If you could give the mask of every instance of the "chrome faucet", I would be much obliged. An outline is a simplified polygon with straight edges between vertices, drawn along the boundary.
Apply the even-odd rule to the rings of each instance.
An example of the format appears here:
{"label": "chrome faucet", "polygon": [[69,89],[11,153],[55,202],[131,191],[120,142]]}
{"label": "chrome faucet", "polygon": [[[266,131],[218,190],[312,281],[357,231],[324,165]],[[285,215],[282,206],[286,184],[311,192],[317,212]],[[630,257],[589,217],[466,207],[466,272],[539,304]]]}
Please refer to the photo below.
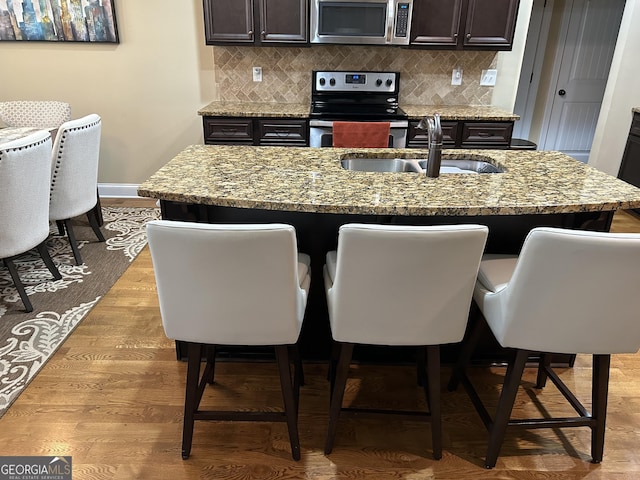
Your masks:
{"label": "chrome faucet", "polygon": [[443,137],[439,113],[432,116],[426,116],[418,123],[417,128],[428,132],[428,157],[426,167],[426,175],[429,177],[438,177],[440,172]]}

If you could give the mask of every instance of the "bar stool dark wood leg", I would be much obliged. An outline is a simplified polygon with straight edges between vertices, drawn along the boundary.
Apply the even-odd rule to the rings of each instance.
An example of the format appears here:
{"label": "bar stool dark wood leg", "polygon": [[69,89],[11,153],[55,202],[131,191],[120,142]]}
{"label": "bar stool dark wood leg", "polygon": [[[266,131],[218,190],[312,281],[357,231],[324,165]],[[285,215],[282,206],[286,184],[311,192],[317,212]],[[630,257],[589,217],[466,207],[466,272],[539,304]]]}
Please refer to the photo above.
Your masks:
{"label": "bar stool dark wood leg", "polygon": [[202,345],[195,343],[187,343],[188,353],[188,358],[185,403],[183,427],[182,458],[185,460],[189,458],[192,445],[192,441],[194,428],[195,414],[198,408],[202,394],[198,392],[199,388],[199,383],[200,367],[202,355]]}
{"label": "bar stool dark wood leg", "polygon": [[432,346],[427,346],[427,382],[428,386],[425,389],[429,405],[432,435],[432,441],[433,457],[436,461],[442,458],[442,428],[440,392],[440,372],[441,368],[440,361],[440,348],[437,344]]}
{"label": "bar stool dark wood leg", "polygon": [[539,363],[538,371],[537,375],[536,388],[541,389],[545,387],[548,376],[547,369],[550,368],[551,362],[551,354],[545,353],[541,353]]}
{"label": "bar stool dark wood leg", "polygon": [[292,456],[295,461],[300,460],[300,446],[297,422],[297,398],[300,391],[295,391],[292,384],[289,354],[289,347],[286,345],[279,345],[275,347],[276,355],[279,371],[281,387],[283,398],[284,406],[290,441]]}
{"label": "bar stool dark wood leg", "polygon": [[509,362],[501,395],[493,422],[489,429],[489,436],[488,447],[485,462],[485,468],[493,468],[496,463],[509,421],[527,359],[530,352],[526,350],[517,350],[514,359]]}
{"label": "bar stool dark wood leg", "polygon": [[592,401],[592,416],[595,420],[595,424],[592,428],[592,445],[591,447],[593,463],[601,463],[603,456],[606,419],[608,391],[609,374],[610,370],[610,355],[593,355]]}
{"label": "bar stool dark wood leg", "polygon": [[[452,370],[451,376],[447,386],[448,391],[455,391],[465,373],[465,369],[470,363],[471,357],[478,343],[484,332],[488,327],[485,320],[479,312],[477,307],[472,308],[472,312],[477,312],[477,316],[472,316],[472,324],[468,332],[466,337],[462,342],[458,359]],[[473,301],[471,305],[476,305]]]}
{"label": "bar stool dark wood leg", "polygon": [[332,450],[334,440],[337,427],[337,424],[341,409],[350,365],[353,353],[354,344],[336,342],[339,346],[339,358],[337,363],[335,379],[332,385],[332,391],[329,416],[329,424],[327,436],[325,444],[325,454],[330,454]]}

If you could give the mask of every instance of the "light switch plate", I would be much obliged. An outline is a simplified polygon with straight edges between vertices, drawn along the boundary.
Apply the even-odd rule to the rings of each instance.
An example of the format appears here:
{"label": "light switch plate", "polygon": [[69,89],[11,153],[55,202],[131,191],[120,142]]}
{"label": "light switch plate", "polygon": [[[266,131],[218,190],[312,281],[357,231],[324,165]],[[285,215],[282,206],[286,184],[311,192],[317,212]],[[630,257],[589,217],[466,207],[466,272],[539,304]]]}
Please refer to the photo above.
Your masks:
{"label": "light switch plate", "polygon": [[253,81],[256,82],[262,82],[262,68],[260,67],[253,67],[252,69],[253,77]]}
{"label": "light switch plate", "polygon": [[482,73],[480,81],[480,85],[483,86],[495,86],[497,77],[497,70],[495,69],[489,69],[485,70],[482,70]]}
{"label": "light switch plate", "polygon": [[462,74],[463,72],[461,67],[456,67],[458,68],[453,69],[452,74],[451,85],[461,85],[462,83]]}

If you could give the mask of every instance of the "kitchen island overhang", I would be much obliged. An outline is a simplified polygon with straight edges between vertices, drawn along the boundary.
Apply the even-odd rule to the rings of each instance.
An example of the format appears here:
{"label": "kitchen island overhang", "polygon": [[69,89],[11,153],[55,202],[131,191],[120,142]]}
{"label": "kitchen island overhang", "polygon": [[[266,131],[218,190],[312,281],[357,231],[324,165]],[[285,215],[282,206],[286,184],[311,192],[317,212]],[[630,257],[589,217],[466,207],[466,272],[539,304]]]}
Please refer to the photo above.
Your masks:
{"label": "kitchen island overhang", "polygon": [[545,151],[475,150],[443,150],[443,158],[477,158],[485,160],[503,169],[504,173],[482,174],[465,174],[445,173],[434,179],[414,172],[391,173],[350,171],[341,167],[341,160],[348,157],[399,158],[427,159],[428,149],[354,149],[193,145],[181,152],[139,187],[138,195],[172,202],[227,207],[312,213],[417,216],[456,216],[566,214],[636,208],[640,207],[640,189],[558,152]]}
{"label": "kitchen island overhang", "polygon": [[[485,174],[444,174],[434,179],[414,172],[390,173],[349,171],[341,167],[341,160],[348,157],[411,158],[426,158],[429,151],[414,149],[353,149],[193,145],[186,148],[139,187],[138,195],[160,199],[163,219],[217,223],[250,223],[283,222],[296,227],[299,249],[312,256],[312,284],[301,340],[301,352],[308,359],[326,359],[329,351],[330,336],[322,278],[322,273],[326,252],[336,248],[339,225],[351,222],[421,224],[479,223],[490,227],[486,252],[518,253],[526,234],[534,227],[542,225],[608,231],[615,210],[640,207],[640,189],[608,175],[558,152],[486,150],[443,150],[443,156],[483,159],[503,169],[505,173]],[[501,362],[505,355],[494,340],[488,338],[477,353],[476,360],[482,363]],[[453,362],[458,354],[456,346],[442,349],[443,362]],[[556,360],[570,363],[572,356]],[[178,357],[183,356],[178,345]]]}

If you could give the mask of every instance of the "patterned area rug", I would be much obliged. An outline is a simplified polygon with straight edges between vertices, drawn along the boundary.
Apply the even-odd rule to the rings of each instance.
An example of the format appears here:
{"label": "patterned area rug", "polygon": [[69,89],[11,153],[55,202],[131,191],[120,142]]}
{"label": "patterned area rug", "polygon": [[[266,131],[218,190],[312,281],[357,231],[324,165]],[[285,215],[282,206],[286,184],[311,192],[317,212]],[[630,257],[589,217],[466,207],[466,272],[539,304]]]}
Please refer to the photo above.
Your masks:
{"label": "patterned area rug", "polygon": [[104,225],[102,229],[107,243],[98,242],[84,215],[73,220],[74,228],[84,264],[77,267],[66,237],[60,237],[54,224],[47,246],[51,255],[62,276],[62,280],[53,280],[50,273],[35,250],[15,260],[17,269],[34,308],[33,312],[27,314],[7,270],[0,261],[0,418],[46,362],[87,314],[123,273],[146,244],[145,225],[147,221],[159,218],[159,210],[152,208],[103,207]]}

